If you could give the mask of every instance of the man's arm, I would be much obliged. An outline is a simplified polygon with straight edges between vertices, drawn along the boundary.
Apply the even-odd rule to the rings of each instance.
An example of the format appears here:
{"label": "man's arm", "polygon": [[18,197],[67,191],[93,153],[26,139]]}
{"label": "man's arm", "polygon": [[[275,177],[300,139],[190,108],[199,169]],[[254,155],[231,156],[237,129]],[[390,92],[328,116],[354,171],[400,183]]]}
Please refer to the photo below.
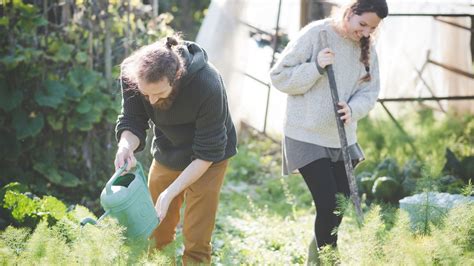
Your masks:
{"label": "man's arm", "polygon": [[[122,141],[122,136],[123,132],[127,131],[133,134],[139,140],[138,145],[133,147],[133,152],[138,152],[144,149],[146,142],[146,131],[149,127],[148,122],[149,118],[140,95],[139,91],[127,82],[121,81],[122,87],[122,109],[120,114],[118,117],[115,130],[116,132],[116,138],[118,142]],[[129,142],[134,138],[129,136],[125,140],[129,144],[133,144]]]}
{"label": "man's arm", "polygon": [[119,140],[118,147],[124,147],[132,151],[136,150],[138,147],[140,143],[140,141],[138,137],[131,132],[127,130],[124,130],[121,135],[120,142]]}
{"label": "man's arm", "polygon": [[205,173],[212,164],[212,162],[199,159],[195,159],[192,163],[188,165],[178,177],[168,188],[169,191],[173,197],[177,196],[179,194],[196,181]]}

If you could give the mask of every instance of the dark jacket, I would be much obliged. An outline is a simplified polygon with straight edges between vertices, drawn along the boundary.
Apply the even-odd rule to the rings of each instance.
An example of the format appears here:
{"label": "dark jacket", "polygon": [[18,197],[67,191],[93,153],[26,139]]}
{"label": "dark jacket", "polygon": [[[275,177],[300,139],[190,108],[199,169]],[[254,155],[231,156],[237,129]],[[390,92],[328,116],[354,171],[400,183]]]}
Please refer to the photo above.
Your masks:
{"label": "dark jacket", "polygon": [[129,89],[128,85],[122,81],[122,110],[116,125],[116,139],[120,140],[121,133],[125,130],[129,130],[140,139],[140,144],[135,152],[142,151],[145,145],[146,131],[149,127],[149,120],[153,126],[154,136],[151,151],[155,159],[167,167],[177,170],[183,170],[196,158],[208,161],[219,162],[236,154],[236,132],[230,115],[225,88],[221,75],[208,61],[206,52],[194,42],[185,42],[179,49],[181,55],[186,61],[186,75],[181,79],[178,95],[170,109],[166,110],[154,109],[141,93],[135,89]]}

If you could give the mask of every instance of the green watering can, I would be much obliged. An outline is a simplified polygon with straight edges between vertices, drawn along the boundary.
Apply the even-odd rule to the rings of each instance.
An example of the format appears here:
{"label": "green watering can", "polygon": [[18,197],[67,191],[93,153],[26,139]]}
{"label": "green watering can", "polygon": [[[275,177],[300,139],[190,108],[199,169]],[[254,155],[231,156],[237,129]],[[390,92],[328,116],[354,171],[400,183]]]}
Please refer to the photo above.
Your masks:
{"label": "green watering can", "polygon": [[100,196],[100,202],[105,212],[97,221],[91,218],[86,218],[80,222],[83,226],[88,223],[95,224],[108,215],[117,219],[121,225],[125,226],[127,239],[144,239],[148,238],[159,223],[156,212],[147,185],[147,179],[143,171],[141,164],[137,161],[137,165],[130,172],[123,175],[122,174],[126,168],[126,164],[117,170],[107,183]]}

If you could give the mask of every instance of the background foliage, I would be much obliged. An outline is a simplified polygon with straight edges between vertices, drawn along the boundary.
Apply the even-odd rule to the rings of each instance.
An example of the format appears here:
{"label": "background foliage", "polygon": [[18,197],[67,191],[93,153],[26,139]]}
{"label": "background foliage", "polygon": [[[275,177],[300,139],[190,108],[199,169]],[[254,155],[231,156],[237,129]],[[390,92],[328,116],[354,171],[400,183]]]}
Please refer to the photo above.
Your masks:
{"label": "background foliage", "polygon": [[[68,202],[81,203],[95,211],[99,209],[98,196],[103,185],[113,172],[113,159],[115,154],[114,125],[120,106],[120,89],[116,80],[120,71],[118,66],[122,60],[136,48],[175,32],[169,25],[173,20],[173,16],[165,12],[154,18],[150,6],[138,1],[33,1],[12,0],[0,2],[0,187],[16,180],[27,185],[32,193],[41,195],[52,194]],[[202,14],[191,17],[191,22],[184,23],[179,16],[175,23],[186,25],[190,23],[198,27],[208,1],[194,1],[187,12],[195,12]],[[8,223],[1,214],[0,229]],[[174,1],[167,1],[163,6],[176,7]],[[195,28],[188,31],[195,35]]]}
{"label": "background foliage", "polygon": [[[118,64],[137,47],[152,42],[177,30],[183,31],[186,39],[194,39],[210,1],[160,1],[160,16],[154,16],[149,1],[130,0],[70,1],[28,1],[12,0],[0,2],[0,188],[0,260],[13,264],[62,264],[73,261],[79,264],[96,264],[167,263],[175,257],[179,259],[183,252],[182,233],[170,249],[160,253],[148,253],[142,244],[133,249],[122,236],[122,228],[109,219],[105,221],[105,227],[88,226],[81,228],[78,224],[81,219],[99,212],[98,200],[100,191],[112,172],[112,162],[115,154],[114,123],[120,107],[120,92],[116,79],[119,74]],[[428,264],[471,265],[474,260],[473,205],[458,206],[439,221],[425,221],[432,229],[421,233],[411,230],[409,218],[398,207],[397,201],[402,197],[425,191],[437,191],[473,195],[474,117],[449,114],[438,117],[429,109],[418,109],[409,116],[400,118],[410,137],[403,135],[390,120],[366,118],[360,122],[358,137],[367,159],[355,169],[367,221],[361,229],[356,228],[353,212],[348,210],[340,230],[340,251],[324,250],[320,258],[328,263],[376,265],[381,264]],[[300,176],[281,177],[281,146],[249,129],[244,129],[240,135],[239,154],[232,159],[222,192],[213,243],[213,261],[224,264],[305,264],[307,247],[312,235],[315,210],[311,196]],[[151,157],[147,150],[137,156],[146,166]]]}

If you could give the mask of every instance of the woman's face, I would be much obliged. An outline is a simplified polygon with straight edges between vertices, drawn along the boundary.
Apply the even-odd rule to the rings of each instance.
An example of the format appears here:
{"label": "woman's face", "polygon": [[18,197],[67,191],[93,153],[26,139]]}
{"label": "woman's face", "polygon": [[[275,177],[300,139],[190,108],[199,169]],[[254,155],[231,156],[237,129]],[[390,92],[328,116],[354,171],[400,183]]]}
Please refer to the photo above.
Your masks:
{"label": "woman's face", "polygon": [[349,14],[344,21],[344,25],[346,33],[351,40],[358,41],[363,37],[368,37],[374,32],[381,20],[375,12],[366,12],[359,15],[353,13],[349,13]]}

